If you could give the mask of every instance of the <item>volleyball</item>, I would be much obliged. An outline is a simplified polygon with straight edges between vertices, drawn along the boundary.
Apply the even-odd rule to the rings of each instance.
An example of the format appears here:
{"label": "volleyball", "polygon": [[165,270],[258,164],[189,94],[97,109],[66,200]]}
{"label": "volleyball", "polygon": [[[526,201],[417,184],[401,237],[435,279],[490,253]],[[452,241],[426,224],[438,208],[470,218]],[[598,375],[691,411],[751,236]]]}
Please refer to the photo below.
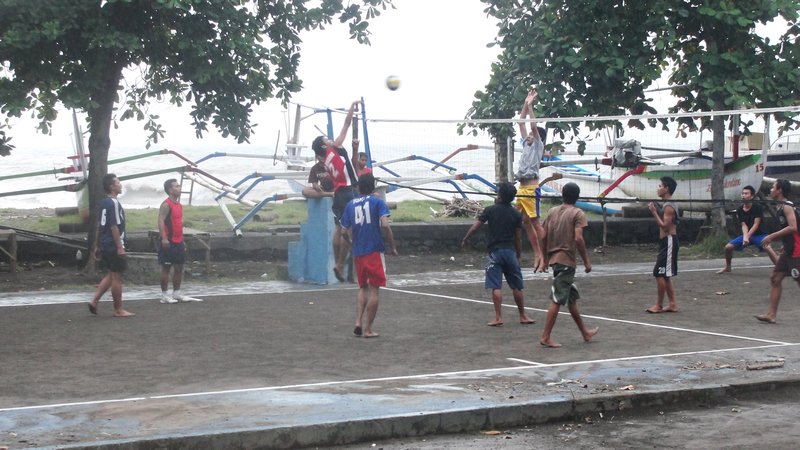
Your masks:
{"label": "volleyball", "polygon": [[393,91],[397,90],[400,86],[400,79],[395,76],[388,76],[386,80],[386,85],[389,90]]}

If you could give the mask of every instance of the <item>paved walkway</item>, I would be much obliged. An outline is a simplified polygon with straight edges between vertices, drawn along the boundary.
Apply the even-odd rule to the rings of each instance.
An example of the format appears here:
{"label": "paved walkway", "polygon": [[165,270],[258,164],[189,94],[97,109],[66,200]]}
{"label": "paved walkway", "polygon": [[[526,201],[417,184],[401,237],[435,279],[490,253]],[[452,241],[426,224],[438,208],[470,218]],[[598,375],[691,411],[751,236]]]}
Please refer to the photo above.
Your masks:
{"label": "paved walkway", "polygon": [[3,331],[0,372],[4,387],[0,396],[0,444],[14,448],[88,446],[135,448],[140,445],[223,448],[322,446],[380,438],[514,426],[619,409],[688,401],[798,383],[800,340],[795,325],[800,319],[796,286],[786,280],[778,325],[761,324],[751,317],[765,311],[770,269],[766,258],[736,258],[732,274],[715,275],[721,260],[681,262],[681,273],[675,280],[681,313],[652,315],[643,312],[656,298],[650,265],[628,264],[601,266],[578,280],[583,297],[580,306],[588,325],[601,327],[594,342],[584,343],[567,313],[559,318],[553,337],[565,347],[551,350],[538,345],[549,286],[547,274],[526,274],[526,303],[537,324],[519,325],[509,297],[503,327],[484,326],[494,315],[479,271],[428,273],[391,279],[390,287],[382,291],[375,340],[352,337],[355,290],[351,285],[321,288],[280,283],[221,286],[191,294],[206,299],[201,303],[160,305],[151,291],[126,291],[126,306],[138,315],[129,319],[112,319],[110,303],[101,303],[99,316],[90,316],[84,305],[86,293],[39,293],[0,296],[0,327]]}

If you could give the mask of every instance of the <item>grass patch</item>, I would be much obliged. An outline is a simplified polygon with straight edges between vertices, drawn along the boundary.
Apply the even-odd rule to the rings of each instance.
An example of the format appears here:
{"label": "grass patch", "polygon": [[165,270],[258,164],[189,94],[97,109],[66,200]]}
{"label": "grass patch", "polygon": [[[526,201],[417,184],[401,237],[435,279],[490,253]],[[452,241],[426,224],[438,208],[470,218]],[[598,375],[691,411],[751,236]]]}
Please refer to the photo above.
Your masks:
{"label": "grass patch", "polygon": [[[28,209],[0,209],[0,225],[6,225],[38,232],[51,234],[59,232],[59,223],[77,223],[81,221],[77,214],[57,217],[53,208]],[[307,211],[306,202],[295,200],[268,204],[262,209],[242,227],[243,231],[266,231],[275,226],[292,226],[307,222]],[[442,222],[464,220],[472,220],[472,217],[434,217],[431,210],[441,212],[443,208],[439,202],[432,200],[401,201],[391,212],[393,222]],[[184,226],[206,232],[227,232],[232,228],[219,206],[194,206],[184,205]],[[126,217],[126,231],[131,232],[141,232],[157,229],[158,209],[154,207],[141,209],[125,209]],[[232,204],[227,206],[235,221],[239,222],[252,210],[248,206]],[[491,202],[482,202],[487,206]]]}
{"label": "grass patch", "polygon": [[687,256],[695,258],[720,258],[724,256],[724,247],[730,240],[729,236],[722,234],[711,234],[695,245],[691,245],[681,248],[681,252],[685,252]]}

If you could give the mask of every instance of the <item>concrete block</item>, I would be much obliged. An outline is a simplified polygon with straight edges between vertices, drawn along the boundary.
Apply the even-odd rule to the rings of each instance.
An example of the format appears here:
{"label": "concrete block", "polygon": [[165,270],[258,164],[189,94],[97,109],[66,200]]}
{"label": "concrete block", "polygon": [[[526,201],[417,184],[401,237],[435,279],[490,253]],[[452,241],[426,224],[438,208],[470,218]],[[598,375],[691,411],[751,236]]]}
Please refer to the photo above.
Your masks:
{"label": "concrete block", "polygon": [[338,282],[334,276],[333,269],[335,264],[332,246],[332,237],[335,227],[331,209],[332,203],[332,198],[324,198],[320,199],[308,199],[307,203],[308,213],[308,222],[301,225],[300,230],[300,240],[296,242],[290,242],[288,249],[288,269],[290,280],[319,284],[332,284]]}

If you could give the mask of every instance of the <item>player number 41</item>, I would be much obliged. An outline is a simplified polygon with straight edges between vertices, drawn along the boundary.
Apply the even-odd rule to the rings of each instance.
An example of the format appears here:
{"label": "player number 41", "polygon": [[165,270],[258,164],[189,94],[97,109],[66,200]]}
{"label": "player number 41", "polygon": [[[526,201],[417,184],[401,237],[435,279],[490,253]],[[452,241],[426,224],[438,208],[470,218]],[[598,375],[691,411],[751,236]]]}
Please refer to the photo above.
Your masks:
{"label": "player number 41", "polygon": [[367,204],[363,204],[361,205],[356,205],[354,209],[355,217],[355,222],[358,224],[365,224],[363,223],[370,224],[371,222],[371,218],[370,211]]}

